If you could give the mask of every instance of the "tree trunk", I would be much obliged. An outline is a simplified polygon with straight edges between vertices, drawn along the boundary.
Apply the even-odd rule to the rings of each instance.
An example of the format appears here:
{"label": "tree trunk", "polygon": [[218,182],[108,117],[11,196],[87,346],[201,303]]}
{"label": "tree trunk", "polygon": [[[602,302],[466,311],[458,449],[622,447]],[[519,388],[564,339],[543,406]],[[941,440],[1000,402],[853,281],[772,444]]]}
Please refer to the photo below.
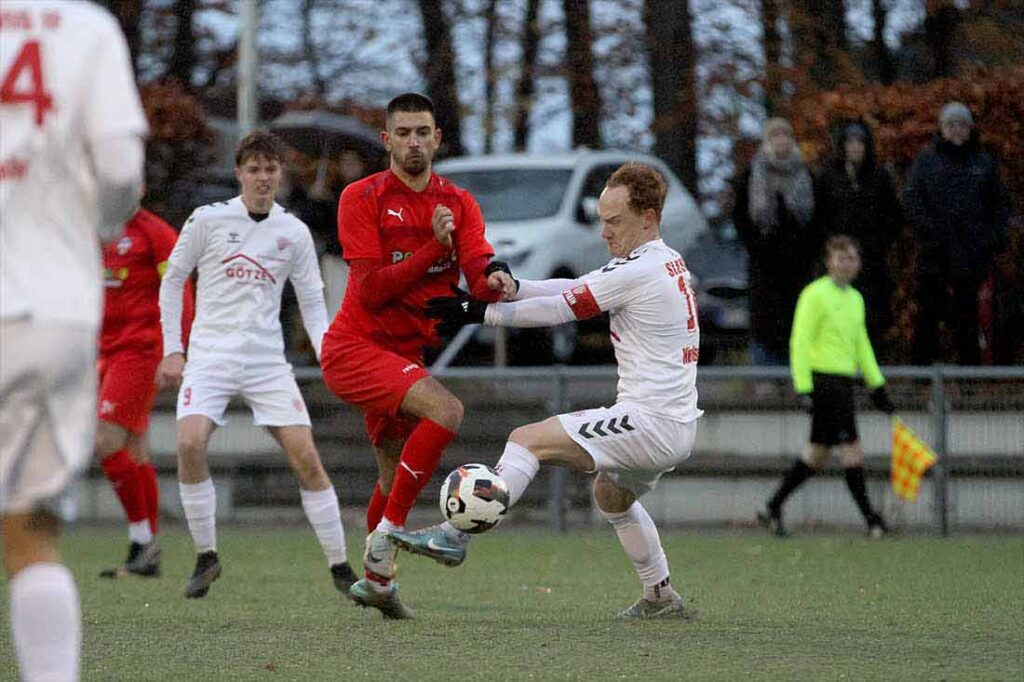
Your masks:
{"label": "tree trunk", "polygon": [[951,0],[926,0],[925,34],[930,53],[930,79],[947,78],[955,75],[956,67],[954,52],[954,40],[961,21],[961,13]]}
{"label": "tree trunk", "polygon": [[761,0],[761,16],[763,35],[763,46],[765,61],[764,107],[768,116],[779,115],[783,109],[782,77],[781,64],[782,40],[778,29],[779,13],[778,0]]}
{"label": "tree trunk", "polygon": [[593,71],[592,40],[589,15],[589,2],[585,0],[563,0],[565,19],[567,47],[566,46],[570,99],[572,114],[572,134],[573,146],[585,146],[596,149],[601,147],[600,123],[601,119],[601,102]]}
{"label": "tree trunk", "polygon": [[877,66],[878,79],[882,84],[891,85],[895,78],[895,67],[892,55],[885,42],[884,35],[888,17],[888,10],[885,6],[884,0],[872,0],[872,11],[874,23],[872,48]]}
{"label": "tree trunk", "polygon": [[303,0],[301,7],[303,55],[310,71],[310,75],[315,93],[321,98],[325,98],[327,89],[325,80],[321,74],[320,64],[318,51],[312,37],[312,16],[317,0]]}
{"label": "tree trunk", "polygon": [[484,13],[486,27],[485,31],[484,52],[485,96],[483,119],[484,149],[484,154],[490,154],[493,150],[495,126],[494,114],[495,106],[495,87],[497,79],[494,61],[494,48],[496,32],[496,20],[497,0],[489,0]]}
{"label": "tree trunk", "polygon": [[196,0],[176,0],[174,7],[174,12],[176,23],[172,52],[166,75],[182,84],[187,90],[192,88],[192,76],[195,65],[195,36],[193,26],[193,18],[196,7]]}
{"label": "tree trunk", "polygon": [[516,90],[515,107],[513,118],[514,150],[519,151],[526,151],[530,130],[530,118],[534,89],[534,71],[540,39],[540,33],[538,17],[540,0],[527,0],[521,45],[521,70]]}
{"label": "tree trunk", "polygon": [[691,193],[696,197],[697,183],[696,150],[697,128],[697,106],[695,72],[695,53],[692,35],[692,22],[687,0],[645,0],[644,13],[653,94],[654,116],[655,153],[673,170]]}
{"label": "tree trunk", "polygon": [[463,154],[458,100],[454,69],[455,56],[448,22],[443,10],[442,3],[438,0],[419,0],[427,52],[427,61],[425,67],[425,80],[427,84],[427,94],[434,102],[436,122],[443,133],[443,150],[446,155],[458,156]]}
{"label": "tree trunk", "polygon": [[847,48],[845,29],[845,4],[843,0],[795,0],[791,3],[790,24],[795,48],[797,69],[809,78],[810,83],[822,90],[831,90],[838,86],[843,79],[840,69],[843,53]]}

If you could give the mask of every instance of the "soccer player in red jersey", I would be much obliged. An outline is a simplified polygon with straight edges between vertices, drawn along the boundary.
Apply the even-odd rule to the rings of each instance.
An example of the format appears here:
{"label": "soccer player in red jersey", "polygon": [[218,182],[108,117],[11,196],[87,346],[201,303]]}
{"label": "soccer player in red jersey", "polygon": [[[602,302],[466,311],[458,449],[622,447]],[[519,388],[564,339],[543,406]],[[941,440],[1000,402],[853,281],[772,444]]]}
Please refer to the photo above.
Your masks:
{"label": "soccer player in red jersey", "polygon": [[[123,236],[103,247],[105,275],[105,301],[98,362],[99,397],[95,452],[126,513],[130,544],[128,556],[123,565],[102,571],[100,576],[113,578],[128,575],[154,576],[160,573],[160,551],[155,541],[159,520],[159,496],[156,472],[148,457],[145,436],[156,393],[156,369],[163,355],[158,298],[161,278],[177,238],[176,231],[156,215],[141,207],[126,225]],[[183,340],[193,316],[194,296],[190,286],[184,294]]]}
{"label": "soccer player in red jersey", "polygon": [[441,131],[436,127],[432,102],[424,96],[408,92],[393,99],[387,107],[386,129],[380,136],[391,156],[390,168],[347,186],[339,202],[338,235],[351,271],[345,298],[323,341],[321,362],[325,383],[341,399],[364,410],[367,432],[376,454],[379,477],[367,510],[368,535],[363,560],[366,577],[353,585],[349,593],[358,604],[378,608],[386,618],[409,618],[412,613],[398,600],[394,572],[395,547],[388,533],[403,528],[408,513],[461,424],[463,404],[425,370],[421,349],[437,343],[433,322],[422,313],[429,298],[450,294],[459,281],[460,268],[475,298],[495,302],[505,293],[513,294],[516,286],[505,264],[490,260],[494,252],[484,236],[484,221],[478,205],[469,193],[432,173],[432,161],[441,140]]}

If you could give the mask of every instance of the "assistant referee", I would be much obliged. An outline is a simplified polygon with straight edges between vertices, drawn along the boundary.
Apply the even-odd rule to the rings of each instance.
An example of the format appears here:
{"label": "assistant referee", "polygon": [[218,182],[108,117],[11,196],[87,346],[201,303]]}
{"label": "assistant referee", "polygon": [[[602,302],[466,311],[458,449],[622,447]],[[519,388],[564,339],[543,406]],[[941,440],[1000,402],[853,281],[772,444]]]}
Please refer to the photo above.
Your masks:
{"label": "assistant referee", "polygon": [[825,251],[827,274],[806,286],[798,298],[790,340],[791,371],[796,392],[812,416],[811,435],[800,456],[784,476],[779,487],[757,519],[777,536],[787,535],[782,522],[782,508],[786,500],[801,484],[820,470],[834,445],[840,448],[846,483],[867,524],[869,537],[881,537],[889,531],[882,517],[872,506],[867,495],[862,452],[855,421],[853,390],[859,368],[875,406],[889,415],[895,410],[884,388],[885,380],[879,368],[867,333],[863,297],[851,284],[861,268],[859,247],[855,239],[846,235],[835,235],[827,241]]}

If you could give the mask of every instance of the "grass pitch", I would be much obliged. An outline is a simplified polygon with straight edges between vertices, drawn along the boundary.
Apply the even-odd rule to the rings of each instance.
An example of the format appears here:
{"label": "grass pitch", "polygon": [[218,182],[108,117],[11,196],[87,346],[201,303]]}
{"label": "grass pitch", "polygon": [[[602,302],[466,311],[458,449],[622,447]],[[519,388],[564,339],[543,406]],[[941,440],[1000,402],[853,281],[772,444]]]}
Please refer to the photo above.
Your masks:
{"label": "grass pitch", "polygon": [[[697,622],[617,623],[612,617],[639,595],[636,578],[611,529],[575,531],[564,536],[510,526],[475,539],[466,565],[450,570],[422,558],[399,554],[402,597],[418,612],[415,622],[384,622],[376,611],[358,609],[337,593],[310,531],[303,526],[292,529],[221,529],[219,545],[224,573],[204,600],[186,601],[181,594],[194,560],[184,529],[171,526],[163,536],[164,577],[102,582],[96,574],[127,546],[121,529],[73,529],[64,541],[66,555],[80,585],[84,623],[83,680],[543,679],[954,679],[1021,679],[1024,674],[1024,538],[979,536],[897,538],[874,542],[852,535],[819,535],[779,541],[756,533],[663,532],[674,580],[701,615]],[[0,679],[15,678],[9,634],[0,635]],[[349,531],[350,553],[360,555],[362,538]]]}

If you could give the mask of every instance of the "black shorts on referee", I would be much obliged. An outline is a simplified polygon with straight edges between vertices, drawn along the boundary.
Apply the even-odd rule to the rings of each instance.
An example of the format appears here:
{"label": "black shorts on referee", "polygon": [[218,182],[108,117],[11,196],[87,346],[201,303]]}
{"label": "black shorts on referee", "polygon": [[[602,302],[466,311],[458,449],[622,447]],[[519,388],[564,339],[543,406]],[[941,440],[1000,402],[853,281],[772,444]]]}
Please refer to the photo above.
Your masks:
{"label": "black shorts on referee", "polygon": [[856,379],[849,377],[815,372],[813,375],[811,444],[830,446],[855,442],[858,438],[855,420],[853,391]]}

